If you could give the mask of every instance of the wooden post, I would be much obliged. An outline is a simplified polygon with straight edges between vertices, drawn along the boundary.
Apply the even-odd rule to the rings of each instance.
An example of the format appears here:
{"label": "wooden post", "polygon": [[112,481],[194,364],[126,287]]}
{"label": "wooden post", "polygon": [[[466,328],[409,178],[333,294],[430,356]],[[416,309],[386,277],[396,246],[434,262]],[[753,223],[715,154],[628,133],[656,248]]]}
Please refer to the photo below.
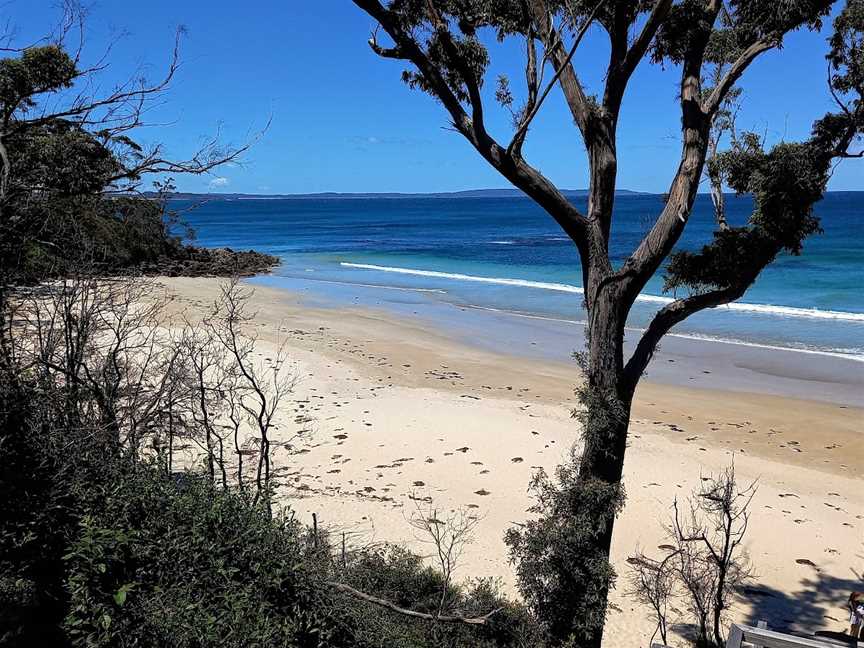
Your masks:
{"label": "wooden post", "polygon": [[343,568],[347,568],[347,563],[346,540],[346,535],[344,531],[342,533],[342,556]]}
{"label": "wooden post", "polygon": [[726,644],[726,648],[740,648],[743,640],[743,630],[739,625],[733,624],[730,628]]}
{"label": "wooden post", "polygon": [[[762,629],[768,629],[768,624],[766,620],[762,619],[763,620],[759,620],[757,624],[757,628]],[[754,644],[754,648],[765,648],[760,644]]]}
{"label": "wooden post", "polygon": [[317,513],[312,512],[313,524],[313,541],[315,549],[317,550],[319,546]]}

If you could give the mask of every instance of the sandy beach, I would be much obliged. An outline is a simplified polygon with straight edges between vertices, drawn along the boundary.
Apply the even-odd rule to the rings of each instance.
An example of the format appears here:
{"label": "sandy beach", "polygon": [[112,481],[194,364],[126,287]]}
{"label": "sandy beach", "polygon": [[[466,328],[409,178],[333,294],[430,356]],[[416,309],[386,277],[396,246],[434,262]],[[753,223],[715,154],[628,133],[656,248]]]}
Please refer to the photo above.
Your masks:
{"label": "sandy beach", "polygon": [[[305,430],[297,452],[275,450],[280,499],[308,523],[314,511],[321,523],[355,544],[386,541],[404,543],[422,553],[425,549],[406,522],[420,500],[445,510],[467,507],[481,517],[474,542],[466,549],[456,577],[493,576],[515,596],[514,577],[502,536],[508,527],[525,519],[531,504],[528,482],[538,466],[551,471],[579,440],[578,423],[570,416],[578,374],[575,362],[506,352],[490,344],[473,344],[422,319],[399,318],[368,305],[327,307],[311,304],[297,293],[257,286],[252,301],[262,360],[270,356],[280,340],[287,339],[290,360],[300,382],[280,413],[280,435],[293,436],[300,426]],[[705,475],[719,471],[734,461],[741,482],[759,479],[747,545],[758,577],[731,616],[733,621],[767,620],[770,627],[812,632],[819,629],[843,630],[846,625],[845,599],[851,589],[861,589],[864,455],[861,437],[864,417],[854,366],[832,390],[831,360],[796,354],[797,366],[744,350],[740,362],[713,350],[700,357],[696,341],[674,344],[637,391],[625,472],[628,501],[615,529],[613,559],[620,576],[614,594],[605,636],[607,646],[647,646],[654,627],[647,605],[627,595],[628,556],[638,549],[656,556],[674,497],[685,498]],[[216,279],[162,279],[174,297],[171,308],[194,316],[219,294]],[[743,357],[770,369],[754,377]],[[671,613],[674,624],[685,619],[681,610]],[[759,393],[760,375],[768,393]]]}

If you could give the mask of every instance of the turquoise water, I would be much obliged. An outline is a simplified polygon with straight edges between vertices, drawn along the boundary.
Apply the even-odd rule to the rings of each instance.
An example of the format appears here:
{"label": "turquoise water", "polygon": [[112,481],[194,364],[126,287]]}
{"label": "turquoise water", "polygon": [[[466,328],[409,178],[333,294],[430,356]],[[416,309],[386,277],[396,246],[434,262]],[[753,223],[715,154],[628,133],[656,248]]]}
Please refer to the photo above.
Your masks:
{"label": "turquoise water", "polygon": [[[184,217],[197,232],[197,244],[259,250],[278,255],[284,262],[266,282],[277,285],[299,280],[326,295],[337,285],[369,285],[397,289],[383,292],[395,305],[409,297],[579,322],[583,320],[580,265],[576,250],[551,219],[528,199],[522,198],[308,198],[212,201],[199,206]],[[802,257],[786,255],[776,260],[739,303],[699,314],[674,329],[677,334],[864,357],[864,192],[831,192],[816,206],[825,232],[807,241]],[[621,263],[637,244],[663,206],[660,195],[636,194],[617,197],[611,254],[616,263]],[[700,195],[679,247],[693,249],[709,241],[713,223],[709,197]],[[635,328],[644,327],[657,308],[674,296],[662,293],[662,273],[657,274],[635,306],[628,323]],[[732,223],[744,222],[752,206],[748,197],[729,197],[729,216]]]}

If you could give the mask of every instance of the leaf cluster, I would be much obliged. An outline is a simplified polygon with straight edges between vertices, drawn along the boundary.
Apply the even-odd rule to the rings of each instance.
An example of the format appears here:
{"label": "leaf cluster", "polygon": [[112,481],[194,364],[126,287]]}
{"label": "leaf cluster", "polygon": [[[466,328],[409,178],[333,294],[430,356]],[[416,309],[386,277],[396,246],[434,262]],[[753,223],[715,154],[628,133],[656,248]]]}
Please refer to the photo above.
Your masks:
{"label": "leaf cluster", "polygon": [[[679,251],[672,254],[666,270],[665,290],[687,287],[697,292],[713,289],[742,290],[751,284],[762,269],[783,251],[796,255],[801,253],[804,241],[808,236],[821,231],[818,217],[814,212],[814,205],[821,199],[828,181],[832,154],[825,145],[827,137],[819,131],[806,143],[782,143],[765,152],[755,134],[744,135],[742,146],[717,156],[716,163],[730,187],[739,194],[751,194],[755,206],[746,225],[715,232],[712,242],[697,252]],[[828,127],[828,123],[817,126],[817,131]]]}
{"label": "leaf cluster", "polygon": [[75,61],[58,44],[27,48],[19,58],[9,57],[0,60],[0,104],[7,119],[15,110],[27,111],[36,105],[35,97],[41,94],[69,88],[78,73]]}

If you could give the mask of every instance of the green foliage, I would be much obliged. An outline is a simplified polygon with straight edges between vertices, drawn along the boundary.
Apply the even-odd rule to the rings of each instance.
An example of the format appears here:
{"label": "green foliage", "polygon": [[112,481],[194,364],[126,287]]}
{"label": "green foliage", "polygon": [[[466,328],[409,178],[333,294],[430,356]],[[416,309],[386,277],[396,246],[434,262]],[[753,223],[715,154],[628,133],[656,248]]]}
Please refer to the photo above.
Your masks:
{"label": "green foliage", "polygon": [[673,290],[684,287],[698,292],[714,289],[731,289],[742,285],[746,286],[752,281],[754,272],[759,266],[756,260],[773,258],[776,254],[776,245],[757,228],[749,227],[735,227],[715,232],[712,243],[704,246],[698,253],[683,251],[672,253],[665,277],[664,290]]}
{"label": "green foliage", "polygon": [[70,606],[64,625],[73,644],[103,647],[133,640],[140,645],[199,646],[203,645],[340,646],[352,644],[351,628],[332,605],[328,590],[322,586],[301,527],[284,519],[273,520],[235,493],[216,490],[202,479],[185,478],[180,486],[157,469],[139,466],[110,486],[101,507],[83,519],[80,532],[66,554]]}
{"label": "green foliage", "polygon": [[181,242],[169,233],[165,225],[162,205],[156,201],[127,197],[105,199],[100,196],[83,196],[52,201],[49,212],[35,211],[45,225],[45,231],[40,240],[27,242],[30,249],[42,249],[52,260],[55,270],[50,274],[62,274],[69,268],[84,265],[94,265],[109,271],[132,267],[166,256],[172,256],[180,252]]}
{"label": "green foliage", "polygon": [[814,30],[821,29],[822,21],[829,13],[834,0],[785,0],[778,2],[767,0],[758,1],[748,0],[731,0],[729,4],[734,28],[746,39],[766,38],[773,39],[779,38],[788,32],[803,27]]}
{"label": "green foliage", "polygon": [[[716,232],[712,241],[697,252],[679,251],[672,254],[666,270],[665,289],[686,288],[698,293],[710,290],[729,290],[735,295],[741,294],[779,253],[800,254],[807,237],[822,230],[813,209],[826,190],[833,159],[851,154],[849,150],[864,128],[864,0],[850,0],[835,19],[828,58],[831,73],[829,85],[842,112],[828,114],[815,121],[810,139],[800,143],[781,142],[766,152],[759,138],[753,133],[746,133],[736,141],[732,150],[719,154],[709,162],[708,175],[723,179],[736,193],[753,195],[754,207],[746,225]],[[815,1],[783,3],[780,11],[761,3],[733,3],[733,15],[727,19],[729,29],[750,40],[803,26],[818,28],[831,3]],[[728,54],[736,50],[728,32],[719,40],[713,56],[720,62],[729,60]]]}
{"label": "green foliage", "polygon": [[98,432],[84,419],[77,430],[62,426],[62,414],[50,410],[63,399],[45,401],[35,386],[4,371],[0,444],[0,502],[5,512],[0,527],[0,643],[5,646],[59,645],[286,646],[355,646],[348,621],[332,606],[319,561],[309,557],[304,529],[283,519],[274,520],[233,492],[220,491],[191,475],[177,481],[158,467],[132,463],[107,451]]}
{"label": "green foliage", "polygon": [[[445,646],[471,648],[490,648],[494,646],[541,645],[542,636],[537,625],[522,606],[509,602],[501,595],[496,584],[489,580],[480,580],[463,587],[451,585],[447,588],[448,609],[453,607],[465,616],[481,616],[497,610],[486,626],[471,627],[411,619],[368,603],[345,597],[342,602],[349,616],[353,619],[358,639],[370,645],[385,647]],[[445,583],[442,574],[427,566],[419,556],[399,547],[385,546],[352,552],[340,574],[341,579],[354,588],[388,600],[401,607],[433,615],[438,611]]]}
{"label": "green foliage", "polygon": [[746,185],[754,197],[755,207],[750,223],[761,230],[781,248],[793,254],[800,254],[804,238],[819,231],[819,221],[813,214],[813,205],[822,198],[829,177],[830,157],[826,152],[810,144],[784,143],[776,146],[767,154],[754,156],[744,162],[730,177],[740,174],[739,178],[729,180],[742,187],[746,177]]}
{"label": "green foliage", "polygon": [[100,267],[107,271],[126,268],[177,254],[182,249],[179,240],[168,231],[164,207],[160,201],[132,195],[111,195],[104,193],[121,167],[113,153],[102,141],[73,123],[61,120],[54,120],[36,127],[28,129],[4,141],[10,156],[12,172],[0,220],[0,250],[3,254],[0,270],[21,282],[63,274],[71,268]]}
{"label": "green foliage", "polygon": [[831,48],[828,57],[833,73],[831,79],[832,88],[841,93],[857,92],[856,105],[860,106],[862,91],[864,84],[864,0],[849,0],[844,8],[838,15],[834,22],[834,31],[829,42]]}
{"label": "green foliage", "polygon": [[[86,92],[66,106],[57,94],[71,86],[79,74],[71,57],[58,45],[27,48],[24,52],[0,59],[0,141],[4,155],[0,160],[0,282],[29,283],[83,269],[108,272],[154,270],[177,274],[176,265],[202,273],[247,273],[274,265],[275,257],[242,258],[233,252],[234,264],[216,258],[209,268],[207,254],[182,245],[170,226],[177,224],[164,201],[118,190],[118,178],[135,183],[142,179],[137,166],[143,158],[153,159],[154,151],[145,152],[127,133],[137,122],[144,97],[118,91],[102,102],[86,99]],[[157,185],[160,196],[173,190],[173,185],[168,178]],[[91,112],[76,113],[82,103],[94,106]]]}
{"label": "green foliage", "polygon": [[[530,512],[535,516],[524,524],[508,530],[505,540],[509,547],[511,560],[516,566],[520,591],[534,614],[541,620],[555,645],[575,646],[593,644],[601,634],[606,615],[607,597],[616,580],[616,573],[605,552],[599,549],[611,533],[615,519],[623,508],[626,494],[621,480],[580,477],[584,458],[573,448],[567,461],[556,468],[554,479],[541,470],[533,476],[531,487],[536,501]],[[613,465],[607,454],[629,422],[629,407],[612,391],[585,382],[576,392],[581,407],[572,413],[581,423],[584,449],[597,462]],[[587,370],[584,357],[578,353],[576,358]]]}
{"label": "green foliage", "polygon": [[37,47],[27,48],[19,58],[7,58],[0,60],[0,101],[9,112],[13,110],[27,110],[35,105],[34,96],[43,93],[69,88],[77,73],[75,62],[58,44]]}
{"label": "green foliage", "polygon": [[805,238],[820,231],[819,219],[813,212],[813,205],[821,199],[828,181],[832,150],[827,150],[820,135],[805,143],[781,143],[766,153],[755,135],[747,134],[738,148],[719,155],[715,161],[731,188],[738,192],[752,194],[754,208],[747,225],[714,232],[713,241],[698,252],[679,251],[672,254],[666,270],[665,289],[669,290],[685,287],[697,292],[715,289],[742,291],[752,283],[764,267],[783,251],[800,255]]}
{"label": "green foliage", "polygon": [[[405,31],[414,33],[432,63],[441,70],[451,92],[462,102],[467,102],[469,98],[466,81],[470,80],[480,88],[483,84],[483,77],[489,65],[488,50],[477,35],[483,28],[492,30],[500,42],[509,36],[533,34],[537,38],[528,4],[517,0],[442,0],[433,2],[435,15],[430,14],[430,4],[425,0],[393,0],[388,6],[392,16]],[[650,10],[653,3],[649,0],[607,2],[595,15],[598,22],[611,32],[618,24],[633,20],[640,14]],[[595,12],[597,2],[578,0],[567,2],[554,0],[546,3],[548,10],[557,21],[574,29]],[[435,96],[433,86],[421,71],[410,69],[403,72],[402,79],[412,88],[417,88]]]}
{"label": "green foliage", "polygon": [[120,166],[111,151],[98,139],[71,122],[60,120],[53,120],[37,127],[30,128],[6,141],[14,171],[9,191],[13,194],[29,195],[36,189],[49,193],[51,198],[98,194],[108,185],[112,176],[119,172]]}
{"label": "green foliage", "polygon": [[537,499],[532,511],[537,517],[509,530],[505,539],[510,549],[511,559],[516,566],[520,589],[533,613],[543,621],[550,635],[560,644],[570,638],[578,645],[600,633],[605,619],[607,593],[614,583],[615,572],[606,555],[597,550],[598,537],[611,531],[611,526],[624,501],[623,486],[597,480],[577,480],[577,458],[572,456],[570,461],[559,466],[554,480],[541,471],[533,478],[532,487]]}
{"label": "green foliage", "polygon": [[23,390],[18,379],[0,365],[0,461],[4,467],[0,472],[0,509],[3,513],[0,525],[0,646],[58,645],[60,639],[59,622],[63,615],[62,549],[64,545],[63,530],[69,523],[66,506],[68,495],[56,479],[60,471],[56,461],[46,452],[40,441],[40,432],[35,410],[37,402],[32,392]]}
{"label": "green foliage", "polygon": [[682,62],[689,51],[707,35],[709,39],[704,60],[713,63],[730,63],[751,44],[760,39],[780,43],[787,33],[802,28],[817,30],[821,28],[822,20],[829,12],[834,0],[798,0],[782,2],[761,1],[757,2],[736,0],[728,3],[728,11],[722,11],[720,25],[714,25],[714,17],[710,14],[706,3],[695,0],[685,0],[674,5],[667,19],[663,24],[654,43],[653,57],[656,62],[667,60],[677,63]]}
{"label": "green foliage", "polygon": [[681,63],[687,54],[699,43],[705,40],[711,34],[713,21],[707,10],[705,3],[695,0],[686,0],[675,4],[670,11],[669,15],[662,25],[653,44],[652,53],[652,58],[654,62],[670,61],[674,63]]}
{"label": "green foliage", "polygon": [[[572,449],[570,458],[557,468],[554,480],[542,470],[535,474],[531,486],[536,500],[531,510],[535,517],[524,524],[509,530],[505,539],[510,549],[511,561],[516,565],[520,591],[534,614],[543,621],[549,633],[557,643],[575,642],[575,646],[594,641],[600,635],[605,620],[608,591],[614,586],[615,571],[601,547],[624,503],[625,495],[621,482],[579,477],[581,457]],[[587,385],[577,391],[583,408],[576,414],[582,424],[585,447],[605,449],[613,447],[613,438],[628,418],[617,399]]]}

